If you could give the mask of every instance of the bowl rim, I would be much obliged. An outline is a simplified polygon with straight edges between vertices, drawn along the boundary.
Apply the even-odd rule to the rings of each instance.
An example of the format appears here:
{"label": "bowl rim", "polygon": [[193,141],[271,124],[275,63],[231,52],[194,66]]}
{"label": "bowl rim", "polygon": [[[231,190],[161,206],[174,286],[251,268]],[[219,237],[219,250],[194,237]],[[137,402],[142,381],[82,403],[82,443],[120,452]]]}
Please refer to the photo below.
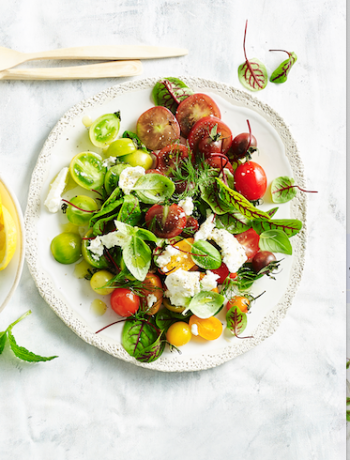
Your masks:
{"label": "bowl rim", "polygon": [[19,246],[20,255],[19,260],[17,267],[14,281],[4,301],[0,306],[0,314],[9,302],[15,291],[19,283],[23,269],[24,265],[25,255],[25,231],[23,213],[19,202],[12,189],[8,184],[8,183],[0,173],[0,181],[6,190],[16,210],[16,216],[18,221],[19,233],[17,243]]}

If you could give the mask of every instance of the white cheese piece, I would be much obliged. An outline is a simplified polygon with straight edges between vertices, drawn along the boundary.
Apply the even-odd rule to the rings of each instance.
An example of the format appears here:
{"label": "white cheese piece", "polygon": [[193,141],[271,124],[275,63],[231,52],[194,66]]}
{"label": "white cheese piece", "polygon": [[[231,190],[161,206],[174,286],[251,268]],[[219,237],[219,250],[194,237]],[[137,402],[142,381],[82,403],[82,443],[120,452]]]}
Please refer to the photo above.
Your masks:
{"label": "white cheese piece", "polygon": [[102,165],[105,167],[109,168],[114,165],[115,165],[116,159],[116,157],[112,157],[112,156],[107,158],[103,161]]}
{"label": "white cheese piece", "polygon": [[211,235],[211,239],[216,242],[221,249],[221,254],[224,262],[228,268],[231,273],[237,272],[240,267],[246,262],[247,258],[244,247],[240,244],[236,238],[226,230],[222,229],[214,229]]}
{"label": "white cheese piece", "polygon": [[192,324],[191,329],[191,333],[196,336],[198,336],[199,335],[198,330],[198,325],[196,324]]}
{"label": "white cheese piece", "polygon": [[150,308],[157,302],[157,298],[154,294],[150,293],[152,294],[147,295],[147,302],[148,308]]}
{"label": "white cheese piece", "polygon": [[200,283],[199,281],[200,273],[196,271],[191,272],[178,269],[178,270],[168,275],[165,281],[165,284],[168,289],[165,294],[169,298],[171,303],[175,306],[184,306],[187,301],[192,297],[200,292]]}
{"label": "white cheese piece", "polygon": [[169,244],[166,248],[157,259],[157,264],[160,268],[162,271],[166,271],[166,266],[170,263],[171,259],[172,256],[181,254],[180,253],[180,251],[174,247],[170,245]]}
{"label": "white cheese piece", "polygon": [[192,214],[194,209],[194,205],[191,197],[187,197],[184,199],[179,201],[178,205],[182,208],[187,216],[193,215]]}
{"label": "white cheese piece", "polygon": [[217,287],[217,279],[220,278],[220,275],[218,275],[208,270],[207,269],[206,274],[200,282],[201,288],[202,290],[209,291]]}
{"label": "white cheese piece", "polygon": [[119,180],[119,186],[126,195],[130,194],[138,179],[145,174],[145,170],[144,168],[140,166],[135,166],[137,167],[128,167],[123,170],[120,175]]}
{"label": "white cheese piece", "polygon": [[55,213],[60,209],[62,197],[61,196],[65,188],[67,180],[69,169],[68,167],[64,167],[57,176],[51,185],[50,190],[44,204],[51,213]]}
{"label": "white cheese piece", "polygon": [[96,236],[96,238],[90,240],[89,243],[88,250],[92,253],[92,257],[97,261],[103,254],[104,246],[108,249],[117,246],[122,246],[127,243],[129,238],[127,235],[123,235],[120,231],[116,232],[111,232],[105,235],[100,236]]}
{"label": "white cheese piece", "polygon": [[207,240],[211,235],[211,234],[215,227],[215,218],[214,214],[210,213],[209,214],[206,220],[202,223],[198,231],[194,236],[194,240],[196,241],[201,240]]}

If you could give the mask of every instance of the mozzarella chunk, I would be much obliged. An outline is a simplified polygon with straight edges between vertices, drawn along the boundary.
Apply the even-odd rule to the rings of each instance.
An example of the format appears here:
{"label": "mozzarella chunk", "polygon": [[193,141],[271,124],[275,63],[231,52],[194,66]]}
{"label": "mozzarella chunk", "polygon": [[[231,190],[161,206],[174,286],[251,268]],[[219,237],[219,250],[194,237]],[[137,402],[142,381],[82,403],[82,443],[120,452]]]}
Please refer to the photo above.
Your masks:
{"label": "mozzarella chunk", "polygon": [[51,185],[50,190],[44,204],[51,213],[56,213],[60,209],[61,201],[62,200],[61,196],[66,186],[69,169],[68,167],[64,167],[59,173]]}
{"label": "mozzarella chunk", "polygon": [[189,216],[193,213],[194,207],[194,205],[191,197],[187,197],[184,199],[179,201],[178,205],[182,208],[187,216]]}
{"label": "mozzarella chunk", "polygon": [[240,267],[246,262],[247,258],[244,247],[240,244],[236,238],[226,230],[222,229],[214,229],[211,235],[211,239],[216,242],[221,249],[221,254],[224,262],[228,268],[231,273],[237,272]]}
{"label": "mozzarella chunk", "polygon": [[198,231],[195,235],[194,238],[195,241],[202,240],[207,240],[211,235],[211,234],[215,227],[215,218],[214,214],[210,213],[207,218],[201,225]]}
{"label": "mozzarella chunk", "polygon": [[144,168],[140,166],[135,166],[137,167],[128,167],[123,170],[120,175],[119,180],[119,186],[126,195],[129,195],[133,189],[138,179],[145,174],[145,170]]}
{"label": "mozzarella chunk", "polygon": [[147,295],[147,302],[148,308],[150,308],[157,302],[157,298],[154,294],[150,293],[152,294]]}
{"label": "mozzarella chunk", "polygon": [[166,267],[171,261],[172,256],[181,254],[179,250],[174,247],[170,245],[168,245],[165,250],[157,259],[157,263],[160,268],[163,272],[167,271]]}
{"label": "mozzarella chunk", "polygon": [[221,276],[214,273],[207,269],[206,274],[200,282],[201,288],[202,290],[209,291],[217,287],[217,279]]}
{"label": "mozzarella chunk", "polygon": [[91,253],[93,258],[97,261],[103,254],[104,247],[109,249],[115,246],[122,246],[128,242],[126,241],[130,238],[126,235],[124,235],[120,232],[114,231],[116,232],[111,232],[105,235],[99,236],[89,241],[88,249]]}
{"label": "mozzarella chunk", "polygon": [[189,299],[200,292],[200,283],[199,281],[200,273],[196,271],[190,272],[180,269],[168,275],[165,281],[165,284],[168,289],[165,293],[166,296],[169,297],[171,303],[175,306],[185,306]]}
{"label": "mozzarella chunk", "polygon": [[196,324],[192,324],[191,329],[191,333],[196,336],[198,336],[199,335],[198,330],[198,325]]}

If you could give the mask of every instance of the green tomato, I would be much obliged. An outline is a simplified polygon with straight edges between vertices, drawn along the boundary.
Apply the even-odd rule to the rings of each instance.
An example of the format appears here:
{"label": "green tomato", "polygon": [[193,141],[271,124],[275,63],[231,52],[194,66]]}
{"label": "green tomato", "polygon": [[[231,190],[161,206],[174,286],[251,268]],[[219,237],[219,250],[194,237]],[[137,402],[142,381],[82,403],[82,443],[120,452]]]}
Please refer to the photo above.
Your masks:
{"label": "green tomato", "polygon": [[[75,225],[82,226],[88,223],[92,216],[92,211],[98,211],[99,207],[95,200],[87,196],[82,195],[78,195],[70,200],[71,204],[77,206],[77,208],[73,206],[69,205],[68,206],[66,213],[68,220]],[[81,211],[81,209],[85,211]],[[90,212],[83,212],[88,211]]]}
{"label": "green tomato", "polygon": [[128,167],[126,164],[118,164],[116,165],[111,167],[107,172],[105,176],[104,183],[105,188],[107,193],[110,195],[113,191],[118,185],[120,174],[122,170]]}
{"label": "green tomato", "polygon": [[137,149],[134,143],[131,139],[127,138],[123,138],[115,141],[110,144],[106,152],[105,153],[107,157],[118,157],[133,153],[137,150]]}
{"label": "green tomato", "polygon": [[81,256],[81,238],[78,234],[70,232],[66,232],[58,235],[52,240],[50,248],[53,256],[55,260],[62,264],[71,264],[77,262]]}
{"label": "green tomato", "polygon": [[114,279],[114,275],[106,270],[103,270],[96,272],[92,277],[90,281],[91,288],[98,294],[103,295],[107,295],[111,294],[114,290],[113,288],[106,288],[102,287],[105,286],[113,277]]}
{"label": "green tomato", "polygon": [[70,172],[72,177],[77,184],[82,187],[89,190],[96,189],[102,186],[104,182],[104,178],[106,169],[103,165],[103,161],[101,156],[95,153],[91,152],[81,152],[74,157],[71,161],[70,166]]}
{"label": "green tomato", "polygon": [[100,259],[96,260],[92,255],[88,248],[89,244],[89,238],[94,236],[92,234],[92,229],[90,229],[83,238],[81,246],[81,250],[83,257],[87,263],[96,268],[102,269],[104,268],[108,268],[108,263],[105,257],[103,255]]}
{"label": "green tomato", "polygon": [[120,127],[120,112],[115,113],[102,115],[90,126],[89,131],[89,136],[91,141],[96,147],[105,148],[115,140],[118,134]]}
{"label": "green tomato", "polygon": [[140,150],[136,150],[136,151],[128,155],[123,156],[120,160],[134,167],[138,166],[142,166],[145,170],[147,170],[151,168],[153,164],[153,160],[152,156],[148,153],[144,151]]}

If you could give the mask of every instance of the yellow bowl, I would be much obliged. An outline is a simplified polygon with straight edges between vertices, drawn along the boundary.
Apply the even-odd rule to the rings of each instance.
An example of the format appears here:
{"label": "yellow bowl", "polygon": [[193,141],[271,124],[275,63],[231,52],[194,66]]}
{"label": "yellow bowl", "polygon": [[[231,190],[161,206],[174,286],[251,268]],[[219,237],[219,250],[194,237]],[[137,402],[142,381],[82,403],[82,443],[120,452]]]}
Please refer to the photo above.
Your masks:
{"label": "yellow bowl", "polygon": [[17,229],[17,244],[15,253],[10,263],[4,270],[0,271],[0,312],[4,309],[7,304],[14,293],[20,279],[23,268],[25,251],[24,250],[24,227],[22,210],[14,194],[9,186],[0,175],[0,191],[1,199],[4,205],[8,210],[13,218]]}

